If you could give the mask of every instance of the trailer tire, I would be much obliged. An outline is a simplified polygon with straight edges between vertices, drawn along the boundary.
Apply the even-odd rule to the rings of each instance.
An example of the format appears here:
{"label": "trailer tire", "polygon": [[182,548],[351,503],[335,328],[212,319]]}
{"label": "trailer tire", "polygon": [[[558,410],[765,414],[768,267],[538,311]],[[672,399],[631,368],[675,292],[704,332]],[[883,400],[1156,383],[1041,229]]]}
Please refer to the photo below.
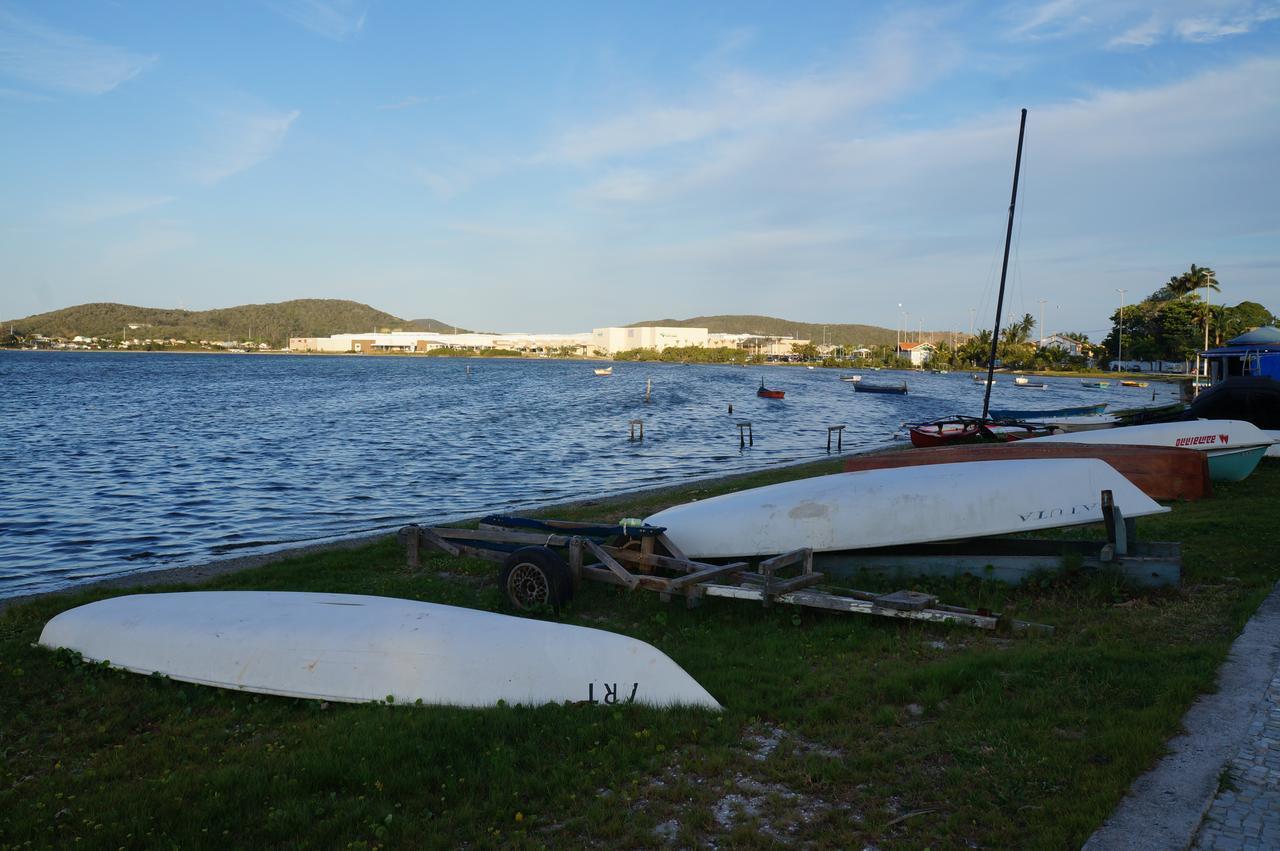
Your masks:
{"label": "trailer tire", "polygon": [[513,552],[504,562],[500,577],[502,588],[512,606],[521,611],[532,611],[549,606],[558,613],[562,605],[573,597],[573,583],[568,567],[559,554],[545,547],[523,547]]}

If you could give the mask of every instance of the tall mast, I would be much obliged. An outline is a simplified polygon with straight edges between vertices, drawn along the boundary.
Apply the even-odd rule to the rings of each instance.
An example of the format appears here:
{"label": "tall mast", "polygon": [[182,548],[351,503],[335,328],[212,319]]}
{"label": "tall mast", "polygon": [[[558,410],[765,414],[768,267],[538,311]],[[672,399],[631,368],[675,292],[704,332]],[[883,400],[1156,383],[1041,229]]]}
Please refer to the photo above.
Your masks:
{"label": "tall mast", "polygon": [[990,351],[987,381],[985,390],[982,417],[985,421],[988,415],[998,342],[1002,310],[1014,217],[1027,112],[1023,107],[1021,114],[1012,190],[1008,218],[999,291]]}

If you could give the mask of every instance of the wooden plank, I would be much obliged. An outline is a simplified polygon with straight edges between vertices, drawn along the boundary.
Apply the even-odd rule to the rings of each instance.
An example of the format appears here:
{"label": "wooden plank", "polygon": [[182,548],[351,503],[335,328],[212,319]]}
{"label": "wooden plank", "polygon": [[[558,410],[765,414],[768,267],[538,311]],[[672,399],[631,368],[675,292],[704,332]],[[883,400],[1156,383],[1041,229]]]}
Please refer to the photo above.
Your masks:
{"label": "wooden plank", "polygon": [[[956,623],[994,631],[998,623],[998,617],[968,613],[950,612],[928,609],[917,611],[905,611],[877,606],[872,602],[814,591],[804,590],[776,596],[775,602],[846,613],[876,615],[894,618],[943,623]],[[707,584],[702,586],[707,596],[759,601],[763,602],[766,597],[762,590],[750,587]]]}
{"label": "wooden plank", "polygon": [[795,563],[807,561],[811,564],[812,548],[802,548],[761,561],[758,567],[760,573],[768,575],[780,568],[788,566]]}
{"label": "wooden plank", "polygon": [[639,552],[614,548],[607,548],[619,561],[642,566],[659,567],[682,573],[694,572],[714,565],[708,563],[652,554],[647,555]]}
{"label": "wooden plank", "polygon": [[402,530],[405,534],[406,544],[406,556],[407,566],[412,569],[417,569],[420,565],[420,555],[419,550],[420,544],[419,527],[415,525],[411,525],[406,527]]}
{"label": "wooden plank", "polygon": [[657,537],[657,542],[673,557],[679,560],[690,561],[688,557],[664,532]]}
{"label": "wooden plank", "polygon": [[[609,584],[630,588],[630,584],[621,578],[608,568],[594,565],[583,565],[582,572],[584,578]],[[656,576],[636,576],[631,577],[636,580],[638,587],[647,590],[662,592],[667,590],[669,580],[665,578]]]}
{"label": "wooden plank", "polygon": [[563,535],[498,528],[467,529],[448,527],[432,527],[431,531],[443,538],[479,541],[491,541],[505,543],[513,543],[552,547],[566,547],[573,537]]}
{"label": "wooden plank", "polygon": [[462,550],[458,546],[447,541],[438,534],[432,529],[424,527],[417,527],[419,537],[426,540],[437,548],[451,555],[457,556],[461,554]]}
{"label": "wooden plank", "polygon": [[824,575],[820,573],[808,573],[784,579],[774,579],[765,586],[766,592],[773,595],[783,594],[809,587],[821,583],[824,579]]}
{"label": "wooden plank", "polygon": [[710,566],[703,570],[688,574],[669,580],[667,588],[671,591],[681,590],[689,585],[695,584],[746,570],[750,565],[745,562],[738,562],[732,564],[720,566]]}
{"label": "wooden plank", "polygon": [[608,552],[593,541],[588,539],[582,539],[584,546],[626,585],[629,589],[633,590],[640,585],[640,578],[629,572]]}

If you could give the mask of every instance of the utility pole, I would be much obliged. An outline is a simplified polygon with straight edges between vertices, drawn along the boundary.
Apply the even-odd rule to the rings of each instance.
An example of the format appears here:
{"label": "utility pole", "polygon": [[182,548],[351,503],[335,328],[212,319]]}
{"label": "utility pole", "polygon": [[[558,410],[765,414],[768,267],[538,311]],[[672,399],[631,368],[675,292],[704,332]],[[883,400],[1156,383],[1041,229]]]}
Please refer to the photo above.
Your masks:
{"label": "utility pole", "polygon": [[1120,368],[1122,359],[1123,329],[1123,302],[1124,294],[1128,291],[1120,287],[1117,291],[1119,295],[1119,325],[1117,337],[1117,372]]}
{"label": "utility pole", "polygon": [[902,310],[902,304],[899,302],[898,307],[900,314],[900,320],[898,325],[897,342],[895,346],[894,356],[895,362],[898,358],[901,344],[902,327],[905,315]]}
{"label": "utility pole", "polygon": [[1040,348],[1043,348],[1045,334],[1043,321],[1044,319],[1044,307],[1047,301],[1044,297],[1038,300],[1040,307],[1040,333],[1039,342]]}
{"label": "utility pole", "polygon": [[968,309],[969,315],[969,335],[971,338],[974,334],[974,327],[976,308],[972,307]]}

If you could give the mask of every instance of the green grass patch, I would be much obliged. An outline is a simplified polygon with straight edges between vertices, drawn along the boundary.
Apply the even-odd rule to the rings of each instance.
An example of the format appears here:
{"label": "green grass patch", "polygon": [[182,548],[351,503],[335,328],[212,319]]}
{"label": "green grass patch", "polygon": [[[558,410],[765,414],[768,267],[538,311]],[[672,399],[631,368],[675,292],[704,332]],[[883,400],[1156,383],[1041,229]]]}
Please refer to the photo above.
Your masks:
{"label": "green grass patch", "polygon": [[[1142,538],[1185,542],[1186,582],[1178,591],[1136,592],[1113,577],[1070,573],[1011,589],[975,579],[915,581],[953,604],[994,606],[1059,628],[1053,637],[1008,637],[969,629],[838,615],[712,599],[693,611],[648,594],[588,584],[560,617],[567,622],[625,633],[657,645],[726,705],[723,714],[660,711],[636,706],[461,709],[332,704],[243,694],[114,671],[32,646],[46,620],[63,610],[119,591],[51,597],[13,608],[0,619],[0,847],[491,847],[716,845],[752,848],[794,843],[823,847],[1078,847],[1114,807],[1134,777],[1158,759],[1189,703],[1212,686],[1231,641],[1280,575],[1275,518],[1280,516],[1280,464],[1268,461],[1246,482],[1218,487],[1216,497],[1138,522]],[[203,588],[320,591],[385,595],[496,610],[505,608],[492,564],[431,555],[413,572],[390,540],[360,549],[296,558],[221,578]],[[667,504],[838,468],[826,463],[634,497],[601,500],[553,513],[581,520],[642,516]]]}

